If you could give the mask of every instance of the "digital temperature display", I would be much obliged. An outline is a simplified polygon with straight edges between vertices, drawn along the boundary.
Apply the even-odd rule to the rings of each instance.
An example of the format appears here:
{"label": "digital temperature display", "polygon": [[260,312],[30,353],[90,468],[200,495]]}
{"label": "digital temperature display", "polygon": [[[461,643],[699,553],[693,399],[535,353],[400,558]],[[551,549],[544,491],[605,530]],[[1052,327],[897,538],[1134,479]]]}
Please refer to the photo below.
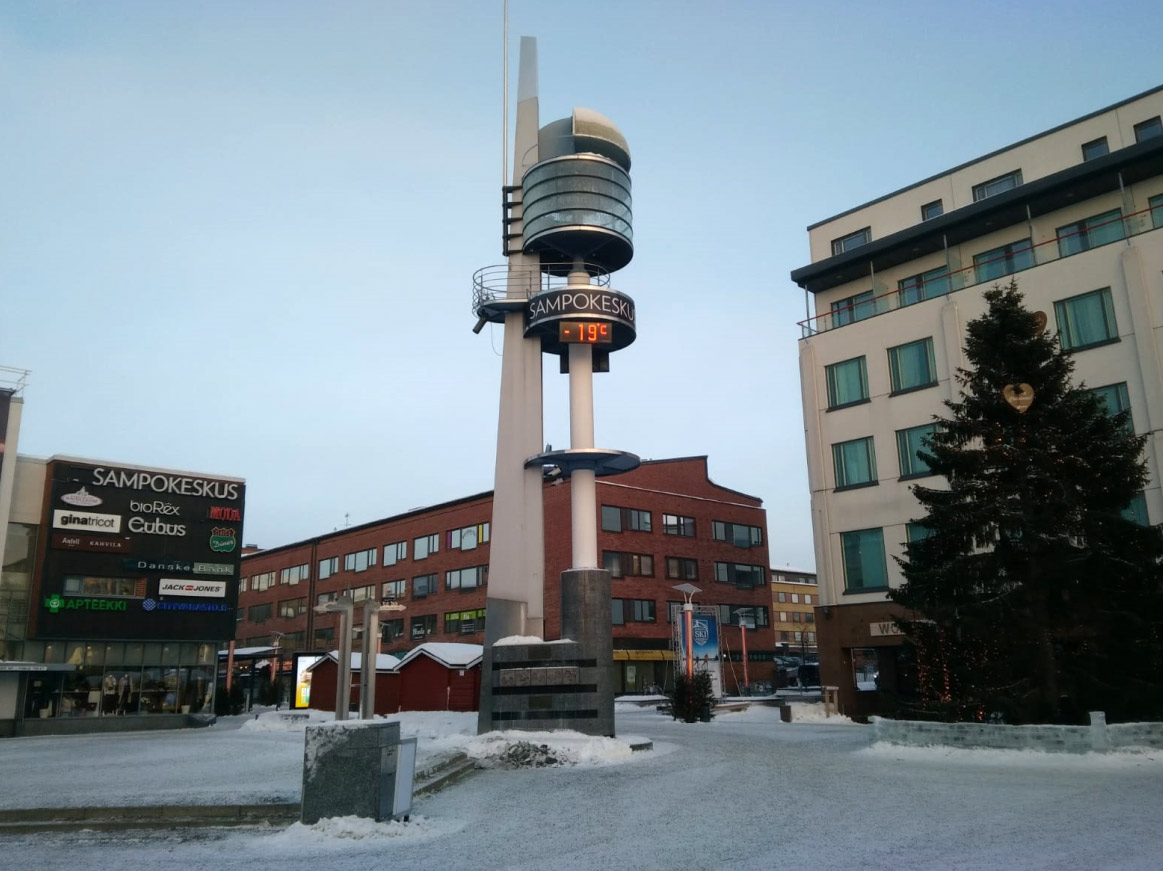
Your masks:
{"label": "digital temperature display", "polygon": [[569,344],[612,344],[612,328],[610,323],[606,322],[580,321],[559,321],[559,342]]}

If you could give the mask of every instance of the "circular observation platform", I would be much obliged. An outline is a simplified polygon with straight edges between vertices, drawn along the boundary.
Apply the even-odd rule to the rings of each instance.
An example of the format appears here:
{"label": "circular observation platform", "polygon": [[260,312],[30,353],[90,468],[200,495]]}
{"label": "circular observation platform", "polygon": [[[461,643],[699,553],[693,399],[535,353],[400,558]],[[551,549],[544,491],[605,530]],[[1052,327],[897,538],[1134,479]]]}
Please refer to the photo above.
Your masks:
{"label": "circular observation platform", "polygon": [[637,469],[641,462],[638,456],[628,452],[609,449],[589,448],[580,448],[544,452],[527,459],[524,464],[525,468],[534,468],[540,466],[553,466],[559,468],[563,477],[570,477],[574,471],[583,470],[593,471],[597,477],[601,477],[624,473]]}

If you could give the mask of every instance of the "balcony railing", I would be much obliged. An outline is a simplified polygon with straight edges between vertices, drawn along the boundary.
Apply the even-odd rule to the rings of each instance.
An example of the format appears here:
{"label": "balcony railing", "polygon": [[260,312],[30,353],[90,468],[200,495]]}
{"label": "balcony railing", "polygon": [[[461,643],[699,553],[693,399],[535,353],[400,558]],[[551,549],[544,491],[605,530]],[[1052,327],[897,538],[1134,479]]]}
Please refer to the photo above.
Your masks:
{"label": "balcony railing", "polygon": [[851,298],[849,305],[834,307],[831,311],[798,322],[804,338],[844,326],[927,300],[983,284],[990,284],[1005,276],[1014,274],[1089,250],[1122,241],[1163,226],[1163,203],[1133,213],[1089,225],[1085,219],[1073,223],[1078,229],[1037,244],[1011,248],[1006,245],[1000,255],[954,271],[941,271],[941,267],[928,271],[914,281],[902,280],[896,289],[877,295],[869,291]]}

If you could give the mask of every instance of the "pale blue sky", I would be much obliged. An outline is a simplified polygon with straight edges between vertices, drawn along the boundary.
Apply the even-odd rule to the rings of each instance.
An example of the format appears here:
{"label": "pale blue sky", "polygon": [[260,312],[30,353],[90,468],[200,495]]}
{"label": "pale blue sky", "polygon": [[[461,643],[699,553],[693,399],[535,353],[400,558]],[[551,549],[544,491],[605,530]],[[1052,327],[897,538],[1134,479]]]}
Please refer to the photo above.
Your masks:
{"label": "pale blue sky", "polygon": [[[20,448],[27,455],[69,454],[241,476],[249,480],[245,540],[270,547],[334,529],[492,488],[500,334],[472,335],[471,276],[500,257],[501,2],[64,2],[0,0],[0,364],[31,369]],[[773,565],[813,566],[796,344],[805,301],[787,273],[809,262],[806,225],[1018,140],[1163,83],[1159,44],[1163,7],[1157,2],[958,3],[566,2],[512,0],[510,31],[514,83],[518,37],[539,37],[542,123],[587,105],[618,123],[632,148],[636,257],[614,282],[638,303],[639,338],[596,383],[597,444],[658,458],[708,453],[713,480],[766,501]],[[568,443],[566,380],[547,364],[545,436],[558,448]]]}

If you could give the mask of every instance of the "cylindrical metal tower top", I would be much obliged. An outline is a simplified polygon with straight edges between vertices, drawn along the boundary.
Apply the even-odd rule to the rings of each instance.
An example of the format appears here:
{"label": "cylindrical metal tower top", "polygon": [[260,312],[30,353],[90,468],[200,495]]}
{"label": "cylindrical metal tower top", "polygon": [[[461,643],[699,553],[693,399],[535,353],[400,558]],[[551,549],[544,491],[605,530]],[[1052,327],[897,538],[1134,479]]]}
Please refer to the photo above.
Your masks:
{"label": "cylindrical metal tower top", "polygon": [[541,256],[543,270],[555,274],[567,274],[573,261],[582,260],[612,272],[628,264],[633,255],[629,148],[624,137],[612,122],[593,110],[576,108],[570,117],[549,123],[539,130],[539,162],[527,170],[522,180],[523,251]]}

